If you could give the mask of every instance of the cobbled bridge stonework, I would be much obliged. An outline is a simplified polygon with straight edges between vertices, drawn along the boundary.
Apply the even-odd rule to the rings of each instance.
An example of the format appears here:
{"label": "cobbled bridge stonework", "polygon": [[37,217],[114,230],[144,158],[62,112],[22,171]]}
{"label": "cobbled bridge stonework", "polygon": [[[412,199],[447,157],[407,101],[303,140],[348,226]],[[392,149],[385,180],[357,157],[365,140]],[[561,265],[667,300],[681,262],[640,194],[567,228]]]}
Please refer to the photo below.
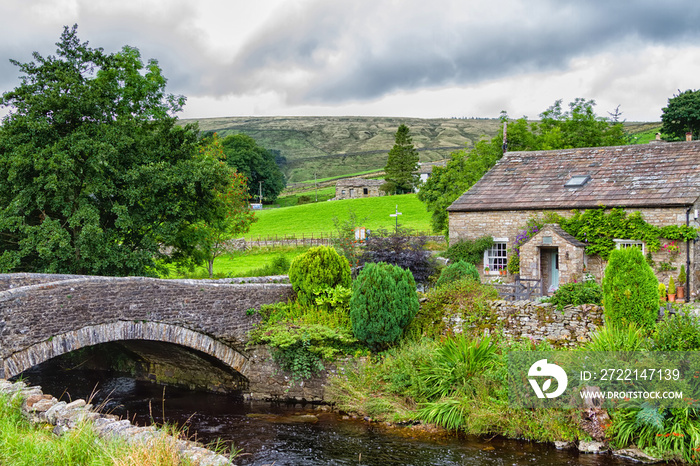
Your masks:
{"label": "cobbled bridge stonework", "polygon": [[322,399],[322,381],[295,387],[270,359],[268,349],[259,347],[247,348],[248,333],[259,320],[258,314],[250,311],[266,304],[286,301],[294,294],[290,284],[278,283],[228,283],[218,280],[168,280],[139,277],[107,277],[36,274],[0,274],[0,378],[10,378],[34,366],[59,355],[97,344],[133,340],[148,340],[179,345],[209,355],[240,374],[249,382],[248,392],[255,398],[273,398]]}

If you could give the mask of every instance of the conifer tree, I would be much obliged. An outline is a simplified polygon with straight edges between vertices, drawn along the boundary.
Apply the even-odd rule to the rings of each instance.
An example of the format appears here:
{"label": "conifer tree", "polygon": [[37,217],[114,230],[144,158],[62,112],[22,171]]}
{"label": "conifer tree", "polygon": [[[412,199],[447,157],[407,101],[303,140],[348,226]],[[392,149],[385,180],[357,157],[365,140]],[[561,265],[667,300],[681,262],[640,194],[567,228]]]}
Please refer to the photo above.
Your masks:
{"label": "conifer tree", "polygon": [[410,130],[406,125],[401,124],[398,129],[395,136],[395,143],[388,155],[388,159],[385,168],[385,182],[382,186],[382,190],[388,193],[395,194],[403,194],[413,192],[418,182],[419,178],[416,172],[419,159],[418,153],[414,147],[410,134]]}

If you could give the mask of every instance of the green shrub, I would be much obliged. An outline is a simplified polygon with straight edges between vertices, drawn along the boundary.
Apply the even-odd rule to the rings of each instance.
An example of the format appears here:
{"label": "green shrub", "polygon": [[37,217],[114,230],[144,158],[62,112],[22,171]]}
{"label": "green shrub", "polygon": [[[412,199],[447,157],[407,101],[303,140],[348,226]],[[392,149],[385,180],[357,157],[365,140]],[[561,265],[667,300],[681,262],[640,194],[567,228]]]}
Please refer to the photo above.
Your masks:
{"label": "green shrub", "polygon": [[339,285],[349,288],[351,284],[351,273],[348,261],[337,253],[335,249],[330,247],[320,246],[309,249],[306,253],[294,258],[289,269],[290,280],[300,302],[305,305],[314,305],[317,293],[328,288],[334,288]]}
{"label": "green shrub", "polygon": [[467,278],[471,279],[478,282],[480,281],[480,276],[476,267],[474,264],[460,260],[449,265],[443,269],[435,286],[439,287],[452,282]]}
{"label": "green shrub", "polygon": [[684,286],[687,278],[686,274],[685,265],[681,265],[680,267],[680,271],[678,277],[678,286]]}
{"label": "green shrub", "polygon": [[433,289],[428,293],[426,301],[421,304],[420,309],[414,320],[409,325],[406,330],[407,337],[414,340],[418,340],[427,337],[436,338],[448,332],[447,323],[450,317],[459,317],[463,323],[462,331],[467,331],[473,324],[473,330],[480,334],[485,328],[494,329],[498,327],[499,322],[496,316],[492,314],[487,302],[498,298],[498,293],[494,287],[469,279],[464,279]]}
{"label": "green shrub", "polygon": [[476,264],[482,262],[484,251],[493,246],[493,238],[490,236],[485,236],[473,240],[463,239],[450,246],[443,256],[454,262],[462,260],[469,263]]}
{"label": "green shrub", "polygon": [[350,315],[354,335],[374,350],[381,350],[398,341],[404,329],[415,316],[419,308],[419,303],[414,279],[410,271],[385,263],[367,263],[353,284],[353,293],[350,303]]}
{"label": "green shrub", "polygon": [[601,305],[603,296],[601,287],[594,281],[586,281],[584,282],[567,283],[560,286],[552,297],[546,301],[556,305],[558,310],[563,310],[564,307],[569,305],[594,304]]}
{"label": "green shrub", "polygon": [[606,323],[625,327],[632,322],[649,329],[654,326],[659,309],[658,281],[639,248],[633,247],[611,251],[603,280],[604,308]]}
{"label": "green shrub", "polygon": [[662,321],[657,324],[652,336],[652,340],[654,349],[660,351],[693,351],[700,350],[700,318],[691,311],[665,317]]}
{"label": "green shrub", "polygon": [[658,285],[659,295],[659,302],[662,303],[667,300],[666,299],[667,295],[666,287],[664,283],[660,282]]}
{"label": "green shrub", "polygon": [[669,279],[668,292],[669,295],[675,295],[676,293],[676,288],[673,277],[670,277]]}

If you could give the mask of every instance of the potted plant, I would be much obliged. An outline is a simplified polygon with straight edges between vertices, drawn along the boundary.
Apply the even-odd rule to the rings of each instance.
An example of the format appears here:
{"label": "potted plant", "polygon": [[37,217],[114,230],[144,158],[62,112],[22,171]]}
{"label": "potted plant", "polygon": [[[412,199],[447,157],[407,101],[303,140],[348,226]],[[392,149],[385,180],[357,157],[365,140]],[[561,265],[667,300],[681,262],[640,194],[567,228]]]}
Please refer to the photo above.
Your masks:
{"label": "potted plant", "polygon": [[484,273],[488,275],[490,270],[488,266],[484,267]]}
{"label": "potted plant", "polygon": [[680,271],[678,277],[677,294],[677,298],[680,299],[684,299],[685,297],[685,289],[686,275],[685,266],[681,264]]}
{"label": "potted plant", "polygon": [[670,302],[674,302],[676,297],[676,287],[672,275],[669,279],[668,292],[668,301]]}
{"label": "potted plant", "polygon": [[661,303],[666,302],[667,299],[666,294],[666,288],[664,283],[660,282],[658,286],[659,296],[659,300]]}

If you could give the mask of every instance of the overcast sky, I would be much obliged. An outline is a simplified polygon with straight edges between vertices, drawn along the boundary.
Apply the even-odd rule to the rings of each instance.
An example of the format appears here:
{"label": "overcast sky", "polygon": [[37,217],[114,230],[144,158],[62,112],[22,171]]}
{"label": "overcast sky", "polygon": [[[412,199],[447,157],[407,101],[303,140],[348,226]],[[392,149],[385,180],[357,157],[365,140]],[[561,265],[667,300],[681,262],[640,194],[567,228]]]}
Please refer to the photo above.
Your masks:
{"label": "overcast sky", "polygon": [[605,117],[618,106],[627,121],[660,121],[661,109],[675,92],[700,88],[700,0],[367,0],[0,0],[0,91],[5,92],[20,84],[18,70],[8,60],[30,61],[32,52],[52,55],[64,25],[78,24],[80,39],[111,52],[128,45],[138,48],[144,59],[157,58],[168,81],[168,91],[189,98],[182,117],[305,115],[362,115],[420,117],[497,117],[502,109],[512,117],[536,117],[559,98],[568,103],[578,96],[597,101],[596,113]]}

